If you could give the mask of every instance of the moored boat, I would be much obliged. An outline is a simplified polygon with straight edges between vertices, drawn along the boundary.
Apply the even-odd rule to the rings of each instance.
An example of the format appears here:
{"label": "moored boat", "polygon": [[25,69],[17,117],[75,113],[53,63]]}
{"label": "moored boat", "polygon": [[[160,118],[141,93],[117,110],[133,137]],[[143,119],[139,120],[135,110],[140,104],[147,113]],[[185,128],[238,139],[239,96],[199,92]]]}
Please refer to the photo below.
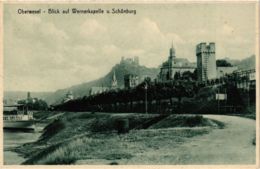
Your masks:
{"label": "moored boat", "polygon": [[33,115],[33,112],[29,111],[28,110],[26,105],[21,104],[18,104],[14,105],[4,105],[4,114],[3,118],[4,124],[4,129],[25,129],[34,130],[35,128],[35,123]]}

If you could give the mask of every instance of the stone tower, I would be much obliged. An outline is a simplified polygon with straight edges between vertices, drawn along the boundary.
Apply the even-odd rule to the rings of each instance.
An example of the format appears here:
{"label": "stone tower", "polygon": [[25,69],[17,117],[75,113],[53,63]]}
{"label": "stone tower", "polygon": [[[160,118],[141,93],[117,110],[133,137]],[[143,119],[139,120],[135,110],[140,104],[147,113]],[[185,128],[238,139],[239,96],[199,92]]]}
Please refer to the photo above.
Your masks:
{"label": "stone tower", "polygon": [[135,65],[139,65],[139,58],[140,57],[136,56],[134,58],[134,63]]}
{"label": "stone tower", "polygon": [[29,92],[27,92],[27,100],[31,99],[31,93]]}
{"label": "stone tower", "polygon": [[212,42],[207,45],[206,43],[202,43],[198,44],[196,48],[197,64],[197,69],[198,81],[205,81],[211,79],[213,79],[217,77],[216,68],[215,48],[215,43],[212,43]]}
{"label": "stone tower", "polygon": [[111,84],[111,89],[115,89],[119,86],[117,86],[117,81],[115,71],[113,73]]}

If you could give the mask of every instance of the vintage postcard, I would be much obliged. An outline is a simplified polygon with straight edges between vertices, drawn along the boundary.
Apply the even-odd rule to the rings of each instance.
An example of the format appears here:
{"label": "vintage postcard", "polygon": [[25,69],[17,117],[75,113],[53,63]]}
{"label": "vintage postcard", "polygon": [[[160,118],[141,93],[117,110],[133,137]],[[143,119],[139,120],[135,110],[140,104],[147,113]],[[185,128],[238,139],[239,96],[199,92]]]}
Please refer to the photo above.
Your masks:
{"label": "vintage postcard", "polygon": [[1,5],[1,66],[2,89],[3,93],[1,105],[1,126],[2,150],[1,165],[6,168],[23,166],[30,167],[37,165],[74,165],[70,167],[116,167],[111,165],[134,168],[138,165],[144,165],[148,167],[191,168],[197,167],[208,168],[251,168],[255,169],[259,167],[259,106],[259,59],[259,3],[255,1],[185,1],[149,2],[143,1],[109,2],[75,2],[71,1],[49,2],[3,1]]}

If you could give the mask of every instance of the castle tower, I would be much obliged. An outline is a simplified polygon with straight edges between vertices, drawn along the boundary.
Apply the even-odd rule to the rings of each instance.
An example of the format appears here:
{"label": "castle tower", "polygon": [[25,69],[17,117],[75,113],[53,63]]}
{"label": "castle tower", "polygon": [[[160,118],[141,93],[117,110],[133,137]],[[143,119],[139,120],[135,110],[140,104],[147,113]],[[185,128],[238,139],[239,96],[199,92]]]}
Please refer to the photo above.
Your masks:
{"label": "castle tower", "polygon": [[113,89],[117,88],[117,81],[115,72],[114,70],[112,78],[111,87]]}
{"label": "castle tower", "polygon": [[136,56],[134,58],[134,63],[135,65],[139,65],[139,58],[140,57]]}
{"label": "castle tower", "polygon": [[31,93],[29,92],[27,92],[27,98],[28,100],[31,99]]}
{"label": "castle tower", "polygon": [[135,74],[126,74],[124,77],[124,84],[126,89],[129,89],[137,86],[139,82],[138,80],[139,80],[138,76]]}
{"label": "castle tower", "polygon": [[205,81],[209,79],[213,79],[217,77],[216,68],[215,49],[215,43],[209,43],[209,45],[208,45],[205,43],[201,43],[197,45],[196,50],[197,61],[197,65],[198,81]]}
{"label": "castle tower", "polygon": [[119,63],[123,63],[125,59],[123,55],[121,58],[121,62]]}

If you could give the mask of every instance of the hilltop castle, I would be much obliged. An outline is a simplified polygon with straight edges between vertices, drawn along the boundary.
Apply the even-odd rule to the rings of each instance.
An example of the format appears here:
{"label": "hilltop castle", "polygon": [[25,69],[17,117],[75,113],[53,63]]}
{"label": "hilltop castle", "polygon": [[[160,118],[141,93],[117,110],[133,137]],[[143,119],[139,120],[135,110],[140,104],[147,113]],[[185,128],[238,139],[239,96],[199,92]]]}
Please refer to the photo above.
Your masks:
{"label": "hilltop castle", "polygon": [[122,57],[120,63],[121,64],[128,64],[135,65],[139,65],[139,57],[135,56],[134,58],[128,58]]}

